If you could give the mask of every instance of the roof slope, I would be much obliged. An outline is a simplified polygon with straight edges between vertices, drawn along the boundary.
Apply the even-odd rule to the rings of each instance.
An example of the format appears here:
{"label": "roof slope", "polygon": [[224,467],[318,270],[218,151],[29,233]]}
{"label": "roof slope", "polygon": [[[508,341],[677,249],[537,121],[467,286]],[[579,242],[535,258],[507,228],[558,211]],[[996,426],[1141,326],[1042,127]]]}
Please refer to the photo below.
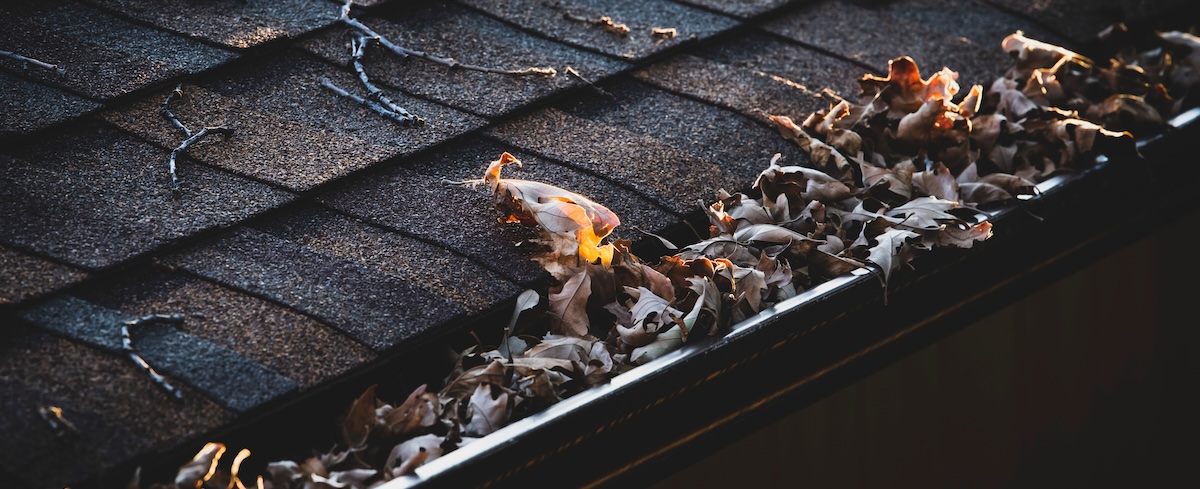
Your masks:
{"label": "roof slope", "polygon": [[[998,40],[1015,30],[1070,46],[1129,12],[1090,8],[1091,2],[954,1],[944,0],[786,2],[782,1],[436,2],[415,7],[381,0],[357,2],[352,15],[400,45],[473,63],[505,67],[552,66],[556,77],[482,74],[413,57],[403,59],[371,43],[363,65],[384,95],[427,121],[424,125],[399,124],[323,87],[323,79],[352,91],[361,87],[350,59],[354,30],[338,21],[339,2],[60,1],[0,6],[0,49],[57,65],[60,71],[0,56],[0,324],[0,430],[0,477],[23,487],[63,487],[194,440],[401,352],[479,318],[546,278],[517,246],[519,231],[497,224],[488,194],[444,183],[476,177],[504,150],[527,162],[517,175],[575,189],[609,206],[622,217],[621,236],[638,239],[634,228],[657,232],[679,225],[719,188],[744,189],[777,151],[793,162],[805,158],[766,123],[762,113],[804,114],[827,105],[823,88],[853,97],[858,76],[885,71],[887,59],[909,53],[923,66],[949,66],[962,72],[961,83],[985,83],[1005,66]],[[149,324],[129,331],[136,351],[183,391],[176,403],[124,356],[121,322],[154,313],[184,313],[183,322]],[[189,137],[159,112],[178,85],[169,108],[192,134],[207,126],[229,126],[235,133],[197,141],[178,160],[179,196],[169,190],[168,156]],[[60,437],[37,417],[41,406],[60,406],[79,432]],[[614,34],[589,21],[605,15],[630,27],[628,35]],[[675,37],[654,37],[651,28],[676,28]]]}

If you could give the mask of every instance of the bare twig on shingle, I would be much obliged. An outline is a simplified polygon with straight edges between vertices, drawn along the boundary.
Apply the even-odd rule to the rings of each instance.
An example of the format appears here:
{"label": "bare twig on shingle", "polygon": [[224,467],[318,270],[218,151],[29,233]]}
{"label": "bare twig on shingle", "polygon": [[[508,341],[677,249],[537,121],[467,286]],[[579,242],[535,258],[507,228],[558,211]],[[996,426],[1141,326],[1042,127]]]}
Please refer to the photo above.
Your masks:
{"label": "bare twig on shingle", "polygon": [[625,23],[615,23],[610,16],[601,16],[594,19],[573,14],[569,12],[564,12],[563,17],[568,20],[576,22],[583,23],[599,27],[607,32],[623,36],[629,36],[630,29]]}
{"label": "bare twig on shingle", "polygon": [[184,133],[185,137],[192,137],[192,131],[185,126],[174,114],[170,109],[170,104],[174,98],[182,96],[182,86],[180,83],[168,96],[163,102],[159,112],[172,123],[172,125]]}
{"label": "bare twig on shingle", "polygon": [[323,78],[321,84],[334,93],[341,96],[356,102],[386,117],[402,124],[422,124],[425,120],[399,107],[395,107],[396,111],[377,102],[351,93],[333,83],[330,80]]}
{"label": "bare twig on shingle", "polygon": [[352,64],[360,80],[368,92],[368,98],[390,111],[419,125],[424,124],[425,120],[418,116],[397,105],[384,95],[383,91],[372,83],[367,75],[362,63],[367,43],[372,39],[366,36],[358,36],[352,42]]}
{"label": "bare twig on shingle", "polygon": [[172,399],[182,400],[182,391],[168,382],[166,378],[154,370],[135,350],[129,328],[142,325],[156,323],[181,323],[184,319],[184,315],[180,313],[166,315],[162,314],[150,314],[124,323],[121,328],[122,338],[122,349],[131,361],[145,372],[157,386],[164,390]]}
{"label": "bare twig on shingle", "polygon": [[233,135],[234,129],[225,127],[205,127],[194,133],[181,122],[170,109],[171,102],[176,98],[183,95],[181,83],[166,98],[159,110],[160,114],[185,135],[186,139],[170,152],[168,163],[169,174],[171,180],[169,188],[177,198],[181,192],[181,186],[177,175],[176,164],[179,153],[185,151],[193,144],[212,134],[219,134],[229,137]]}
{"label": "bare twig on shingle", "polygon": [[6,57],[20,61],[27,64],[31,64],[42,68],[56,71],[59,74],[65,74],[66,70],[58,65],[49,63],[39,60],[8,51],[0,50],[0,56]]}
{"label": "bare twig on shingle", "polygon": [[354,28],[402,58],[414,57],[446,66],[450,68],[462,69],[487,73],[521,76],[537,75],[551,77],[556,75],[557,71],[552,67],[528,67],[514,70],[462,63],[451,57],[433,55],[428,53],[399,46],[356,19],[349,16],[351,5],[351,1],[344,2],[339,20],[348,26]]}
{"label": "bare twig on shingle", "polygon": [[578,79],[600,94],[609,98],[615,98],[612,94],[601,88],[586,78],[576,70],[573,67],[567,66],[564,71],[569,75]]}
{"label": "bare twig on shingle", "polygon": [[60,407],[54,406],[38,406],[38,415],[47,423],[57,436],[62,436],[68,433],[79,433],[78,428],[69,420],[63,415],[63,411]]}

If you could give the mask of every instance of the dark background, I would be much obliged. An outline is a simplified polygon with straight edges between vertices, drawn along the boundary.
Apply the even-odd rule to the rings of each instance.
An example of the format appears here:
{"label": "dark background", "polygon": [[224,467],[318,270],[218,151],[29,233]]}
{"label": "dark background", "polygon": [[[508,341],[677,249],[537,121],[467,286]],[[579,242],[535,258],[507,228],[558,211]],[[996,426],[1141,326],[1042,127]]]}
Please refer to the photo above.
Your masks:
{"label": "dark background", "polygon": [[1200,212],[1192,214],[1030,295],[986,318],[718,451],[656,484],[653,489],[706,487],[923,488],[1116,488],[1200,487],[1195,468],[1200,466],[1198,382],[1200,378],[1200,324],[1193,312],[1200,300],[1195,280],[1200,269],[1192,254],[1200,234]]}

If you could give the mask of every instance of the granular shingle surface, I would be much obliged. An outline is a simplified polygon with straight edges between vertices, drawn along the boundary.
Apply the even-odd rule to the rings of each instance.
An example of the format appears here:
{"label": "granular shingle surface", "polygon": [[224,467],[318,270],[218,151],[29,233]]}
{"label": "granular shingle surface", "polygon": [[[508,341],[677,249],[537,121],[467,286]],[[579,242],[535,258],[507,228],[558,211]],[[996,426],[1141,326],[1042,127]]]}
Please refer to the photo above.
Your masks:
{"label": "granular shingle surface", "polygon": [[[0,140],[25,134],[65,121],[75,119],[100,107],[99,103],[54,88],[30,81],[6,72],[0,72]],[[40,69],[31,67],[26,70]]]}
{"label": "granular shingle surface", "polygon": [[973,84],[989,85],[1010,63],[1010,57],[999,47],[1003,37],[1022,29],[1029,36],[1042,37],[1049,42],[1061,42],[1061,38],[1054,37],[1030,21],[1009,15],[985,5],[974,5],[970,8],[951,8],[958,3],[948,0],[908,0],[877,6],[862,6],[847,0],[814,4],[806,8],[797,9],[766,23],[763,28],[803,43],[832,51],[865,64],[878,73],[886,73],[889,60],[902,56],[911,56],[921,69],[921,75],[925,78],[945,66],[960,73],[959,83],[968,89]]}
{"label": "granular shingle surface", "polygon": [[222,405],[234,411],[244,411],[295,389],[297,384],[281,374],[212,342],[174,329],[173,325],[156,322],[129,326],[130,322],[145,314],[114,310],[71,296],[62,296],[26,311],[23,316],[27,321],[85,343],[121,355],[126,331],[133,348],[155,370],[167,375],[171,384],[186,382]]}
{"label": "granular shingle surface", "polygon": [[339,6],[331,1],[289,0],[254,1],[226,0],[163,2],[148,0],[86,0],[91,3],[172,32],[220,44],[232,48],[249,48],[262,43],[278,39],[295,37],[337,21]]}
{"label": "granular shingle surface", "polygon": [[[13,487],[61,487],[100,473],[139,454],[172,447],[181,440],[192,438],[233,419],[233,415],[185,384],[179,386],[183,392],[182,401],[172,401],[125,357],[43,333],[33,332],[7,338],[0,346],[0,427],[6,436],[0,438],[0,469],[16,478],[4,480]],[[59,436],[36,414],[39,406],[61,407],[64,416],[78,428],[79,433]]]}
{"label": "granular shingle surface", "polygon": [[752,34],[714,48],[676,56],[638,71],[635,77],[649,83],[739,111],[748,117],[761,118],[763,112],[800,118],[805,114],[828,107],[832,99],[821,93],[828,90],[845,99],[857,101],[859,89],[855,80],[865,73],[865,69],[842,60],[816,53],[796,45],[761,34]]}
{"label": "granular shingle surface", "polygon": [[[464,0],[464,3],[519,26],[569,44],[585,47],[614,56],[633,60],[643,58],[692,39],[708,37],[733,27],[736,23],[733,19],[665,0],[615,0],[602,5],[572,0],[543,1],[539,0],[519,0],[500,2],[485,0]],[[614,24],[624,24],[630,31],[626,34],[615,33],[597,23],[604,17],[609,17]],[[675,37],[662,38],[652,35],[653,28],[675,28]]]}
{"label": "granular shingle surface", "polygon": [[160,314],[183,313],[187,318],[180,324],[174,325],[175,330],[200,338],[234,352],[288,377],[302,387],[309,387],[376,358],[368,348],[308,316],[277,304],[183,273],[159,271],[147,271],[141,273],[125,274],[78,292],[79,296],[94,304],[135,314]]}
{"label": "granular shingle surface", "polygon": [[497,274],[443,248],[376,227],[335,212],[315,207],[299,208],[292,214],[275,219],[259,229],[314,250],[359,264],[404,281],[421,284],[430,295],[448,298],[471,311],[478,311],[502,300],[514,297],[520,290],[516,285]]}
{"label": "granular shingle surface", "polygon": [[[1066,36],[1076,43],[1091,41],[1104,28],[1127,17],[1125,11],[1127,4],[1133,12],[1136,8],[1133,3],[1115,0],[983,0],[992,4],[1023,14],[1028,18],[1035,19],[1039,22],[1056,26],[1059,34]],[[1181,4],[1176,0],[1151,2],[1137,2],[1144,7],[1153,9],[1157,5]]]}
{"label": "granular shingle surface", "polygon": [[292,195],[262,184],[183,159],[177,171],[187,190],[178,199],[168,190],[167,151],[136,139],[102,123],[84,125],[0,157],[0,214],[5,216],[1,241],[10,245],[28,248],[89,270],[107,267],[203,230],[229,225],[289,200]]}
{"label": "granular shingle surface", "polygon": [[33,297],[36,297],[79,282],[86,278],[88,274],[78,269],[23,252],[4,246],[0,246],[0,306],[18,304]]}
{"label": "granular shingle surface", "polygon": [[788,0],[680,0],[680,2],[710,9],[727,14],[743,18],[756,16],[777,10],[791,2]]}
{"label": "granular shingle surface", "polygon": [[200,72],[234,58],[234,53],[115,18],[93,8],[66,1],[51,0],[47,1],[17,3],[7,2],[0,8],[0,45],[3,49],[59,66],[65,70],[61,74],[51,70],[26,68],[18,61],[0,56],[0,68],[12,71],[25,71],[30,78],[96,99],[105,99],[124,94],[170,78]]}
{"label": "granular shingle surface", "polygon": [[[515,108],[570,87],[577,87],[586,83],[565,71],[569,66],[588,81],[594,81],[626,68],[627,64],[596,54],[576,49],[523,32],[496,20],[451,4],[435,2],[428,4],[390,11],[383,16],[358,19],[399,46],[455,59],[460,63],[506,70],[519,70],[530,67],[554,68],[558,75],[551,77],[539,75],[517,76],[489,73],[451,67],[415,58],[404,59],[376,44],[367,49],[364,65],[373,82],[439,101],[459,109],[490,117],[499,116]],[[362,34],[348,26],[331,30],[301,44],[306,48],[336,64],[349,64],[351,38]]]}
{"label": "granular shingle surface", "polygon": [[428,329],[465,313],[465,307],[451,299],[433,294],[420,283],[404,280],[351,260],[335,257],[261,231],[242,228],[229,233],[212,243],[207,243],[167,258],[172,263],[213,280],[287,304],[330,323],[359,341],[379,351],[386,350]]}
{"label": "granular shingle surface", "polygon": [[[183,85],[184,98],[171,106],[183,123],[194,130],[207,125],[221,125],[236,128],[235,136],[222,142],[199,145],[188,152],[203,162],[299,191],[308,189],[387,159],[423,149],[482,126],[485,120],[433,103],[389,91],[389,98],[430,121],[422,126],[402,126],[322,87],[321,80],[325,77],[344,89],[365,95],[354,75],[294,50],[263,60],[250,60],[231,67],[233,72],[216,80]],[[182,142],[183,135],[158,114],[169,91],[163,91],[102,115],[105,119],[170,149]]]}

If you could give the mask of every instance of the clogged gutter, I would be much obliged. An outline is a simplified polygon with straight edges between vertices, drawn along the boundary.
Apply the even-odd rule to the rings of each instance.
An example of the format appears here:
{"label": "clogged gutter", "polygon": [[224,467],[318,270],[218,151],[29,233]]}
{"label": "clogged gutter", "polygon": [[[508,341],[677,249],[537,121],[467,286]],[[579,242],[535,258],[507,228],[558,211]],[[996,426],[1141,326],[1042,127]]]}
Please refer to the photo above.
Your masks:
{"label": "clogged gutter", "polygon": [[886,287],[890,273],[910,263],[914,255],[939,247],[968,247],[991,236],[991,226],[976,209],[1033,197],[1035,185],[1061,173],[1080,171],[1098,154],[1136,154],[1134,142],[1163,132],[1165,120],[1195,105],[1200,74],[1200,39],[1185,33],[1150,34],[1135,45],[1119,25],[1104,34],[1115,46],[1154,45],[1143,51],[1115,48],[1103,65],[1069,51],[1013,33],[1001,43],[1016,63],[986,88],[977,84],[961,96],[956,73],[945,69],[923,79],[911,58],[893,59],[887,77],[864,76],[862,103],[842,101],[800,120],[781,113],[768,119],[809,155],[811,162],[767,161],[750,194],[721,192],[707,209],[711,236],[652,263],[633,255],[629,242],[605,240],[621,219],[602,205],[571,191],[538,182],[501,178],[502,169],[520,160],[505,152],[474,183],[488,186],[504,219],[537,230],[540,252],[534,257],[554,278],[544,296],[531,290],[521,295],[499,345],[477,345],[462,352],[440,389],[421,386],[396,406],[378,400],[372,387],[354,401],[340,425],[339,447],[306,460],[274,462],[253,478],[238,474],[242,454],[231,464],[221,461],[224,445],[210,444],[180,470],[175,481],[148,487],[371,487],[413,472],[417,467],[504,426],[670,352],[699,335],[722,335],[738,322],[804,290],[859,269],[869,270]]}

